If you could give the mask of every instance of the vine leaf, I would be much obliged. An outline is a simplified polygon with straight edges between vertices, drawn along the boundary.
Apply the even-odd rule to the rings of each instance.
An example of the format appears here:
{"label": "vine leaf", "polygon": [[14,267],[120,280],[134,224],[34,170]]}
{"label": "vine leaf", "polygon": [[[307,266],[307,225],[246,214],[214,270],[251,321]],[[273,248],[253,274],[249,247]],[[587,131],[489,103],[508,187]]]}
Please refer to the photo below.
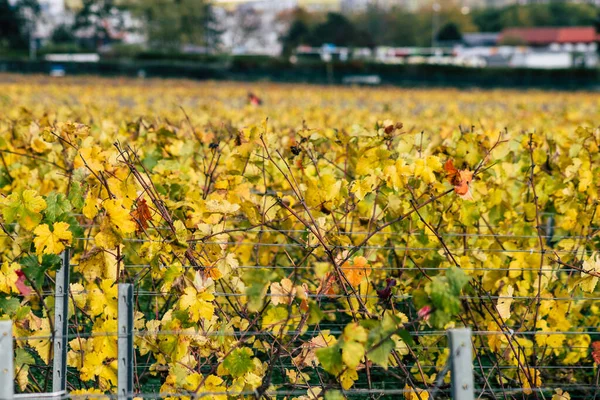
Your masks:
{"label": "vine leaf", "polygon": [[13,193],[4,199],[2,201],[2,212],[5,222],[8,223],[17,222],[27,230],[31,230],[37,226],[42,219],[41,211],[43,211],[47,207],[45,200],[34,190],[23,190],[23,191]]}
{"label": "vine leaf", "polygon": [[52,192],[46,197],[46,201],[47,207],[45,211],[45,216],[47,221],[51,223],[55,222],[67,213],[71,211],[72,207],[70,202],[64,194],[60,193]]}
{"label": "vine leaf", "polygon": [[353,259],[352,266],[348,260],[341,267],[341,269],[348,280],[349,283],[354,287],[358,287],[364,278],[371,274],[371,267],[365,257],[359,256]]}
{"label": "vine leaf", "polygon": [[123,234],[133,233],[136,229],[136,225],[129,214],[127,210],[123,205],[123,199],[114,199],[103,201],[103,206],[107,213],[112,226]]}
{"label": "vine leaf", "polygon": [[472,194],[470,190],[470,185],[472,181],[473,177],[473,172],[468,170],[459,170],[455,167],[452,159],[449,159],[444,165],[444,169],[446,172],[448,181],[454,186],[455,193],[459,195],[462,199],[467,200],[473,200]]}
{"label": "vine leaf", "polygon": [[15,271],[18,277],[17,281],[15,283],[16,288],[19,290],[20,294],[24,296],[28,296],[32,291],[32,290],[26,283],[26,278],[24,273],[20,270]]}
{"label": "vine leaf", "polygon": [[510,308],[512,304],[513,298],[514,288],[512,285],[508,285],[503,291],[498,300],[496,308],[501,318],[505,320],[509,319],[511,315],[511,311]]}
{"label": "vine leaf", "polygon": [[35,236],[34,241],[36,248],[36,253],[39,257],[43,254],[60,254],[65,248],[65,247],[71,244],[73,237],[72,232],[69,231],[69,224],[62,222],[57,222],[52,225],[52,231],[49,225],[43,224],[37,227],[34,231]]}
{"label": "vine leaf", "polygon": [[592,357],[596,365],[600,365],[600,341],[595,341],[594,343],[593,341],[591,345],[592,349]]}
{"label": "vine leaf", "polygon": [[237,348],[230,353],[223,361],[223,367],[227,369],[231,375],[235,378],[241,377],[242,376],[253,369],[254,365],[252,360],[253,354],[250,348]]}
{"label": "vine leaf", "polygon": [[136,209],[131,212],[130,214],[136,224],[136,233],[140,233],[148,228],[148,221],[151,220],[152,216],[146,200],[143,198],[136,202]]}

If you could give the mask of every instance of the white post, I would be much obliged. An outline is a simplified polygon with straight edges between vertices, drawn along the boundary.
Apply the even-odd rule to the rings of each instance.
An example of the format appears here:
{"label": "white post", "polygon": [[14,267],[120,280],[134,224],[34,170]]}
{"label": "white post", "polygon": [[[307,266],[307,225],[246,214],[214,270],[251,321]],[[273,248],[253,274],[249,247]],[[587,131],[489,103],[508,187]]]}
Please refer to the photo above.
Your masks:
{"label": "white post", "polygon": [[55,297],[54,340],[53,373],[53,392],[61,392],[66,391],[67,357],[67,352],[68,342],[67,338],[68,328],[68,316],[70,263],[70,252],[66,248],[61,255],[62,259],[62,263],[61,267],[56,274]]}
{"label": "white post", "polygon": [[449,345],[450,349],[451,365],[452,397],[455,400],[474,400],[474,387],[473,368],[472,351],[471,330],[468,328],[462,328],[460,329],[452,329],[448,331]]}
{"label": "white post", "polygon": [[133,398],[133,353],[133,317],[134,313],[133,300],[133,284],[119,284],[118,287],[118,399],[129,400]]}
{"label": "white post", "polygon": [[0,399],[4,400],[13,399],[14,391],[14,369],[13,362],[14,355],[13,348],[12,325],[12,321],[8,320],[9,321],[0,321]]}

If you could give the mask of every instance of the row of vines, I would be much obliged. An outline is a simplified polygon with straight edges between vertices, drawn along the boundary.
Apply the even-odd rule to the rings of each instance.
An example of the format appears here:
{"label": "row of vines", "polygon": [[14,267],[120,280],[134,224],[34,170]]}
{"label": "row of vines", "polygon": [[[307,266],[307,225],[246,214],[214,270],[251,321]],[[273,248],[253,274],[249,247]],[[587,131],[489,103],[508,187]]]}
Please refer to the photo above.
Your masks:
{"label": "row of vines", "polygon": [[[597,398],[600,356],[600,278],[598,194],[600,182],[599,96],[591,94],[480,92],[334,88],[93,79],[53,81],[5,76],[0,84],[0,198],[1,226],[0,318],[14,320],[16,389],[22,392],[45,392],[51,387],[54,277],[64,248],[71,249],[68,381],[70,394],[98,398],[115,393],[117,381],[117,282],[135,284],[135,390],[137,396],[296,399],[389,398],[424,399],[449,397],[446,328],[472,327],[476,394],[482,398],[585,399]],[[247,104],[247,90],[259,92],[263,104]]]}

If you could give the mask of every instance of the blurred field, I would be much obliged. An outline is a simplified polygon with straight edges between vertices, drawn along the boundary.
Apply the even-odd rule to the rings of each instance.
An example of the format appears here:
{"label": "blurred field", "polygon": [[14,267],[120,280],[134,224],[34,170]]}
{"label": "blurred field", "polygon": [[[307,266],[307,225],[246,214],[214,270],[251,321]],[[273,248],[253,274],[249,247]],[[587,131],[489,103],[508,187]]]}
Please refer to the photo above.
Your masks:
{"label": "blurred field", "polygon": [[[104,114],[124,119],[130,115],[182,119],[181,106],[198,123],[221,123],[226,120],[241,126],[256,123],[269,116],[276,127],[297,128],[305,121],[311,128],[347,128],[353,124],[369,125],[387,119],[401,121],[411,130],[445,133],[460,126],[467,127],[474,126],[480,131],[488,133],[508,128],[514,131],[551,129],[563,132],[579,125],[595,126],[599,114],[600,94],[586,92],[523,91],[497,90],[490,91],[445,89],[353,88],[330,86],[227,83],[165,80],[108,79],[87,77],[54,79],[41,76],[27,77],[16,75],[0,75],[1,99],[5,112],[13,113],[20,107],[26,107],[38,113],[55,106],[54,112],[62,119],[100,117]],[[249,107],[247,99],[247,92],[253,92],[265,100],[261,108]]]}

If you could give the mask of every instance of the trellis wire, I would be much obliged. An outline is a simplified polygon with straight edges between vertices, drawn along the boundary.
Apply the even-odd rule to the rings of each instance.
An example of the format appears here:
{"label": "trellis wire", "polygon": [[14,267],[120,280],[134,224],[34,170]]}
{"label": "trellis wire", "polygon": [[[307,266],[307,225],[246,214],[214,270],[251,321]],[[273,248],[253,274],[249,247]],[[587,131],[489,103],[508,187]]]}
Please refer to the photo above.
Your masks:
{"label": "trellis wire", "polygon": [[[229,337],[235,337],[240,335],[251,336],[278,336],[272,332],[258,331],[247,331],[225,332],[218,331],[198,332],[191,332],[180,330],[168,330],[146,331],[133,330],[132,334],[137,337],[154,336],[170,336]],[[472,336],[540,336],[563,335],[583,335],[600,336],[600,332],[591,330],[577,331],[517,331],[510,329],[505,330],[493,331],[472,331]],[[120,332],[93,332],[89,333],[71,333],[65,336],[70,339],[81,338],[108,337],[118,337]],[[418,331],[420,332],[409,331],[408,334],[415,337],[428,337],[437,336],[442,337],[447,334],[447,331]],[[13,341],[25,341],[48,340],[53,339],[53,335],[41,335],[37,336],[25,336],[13,337]],[[284,334],[288,336],[305,335],[306,331],[289,330]],[[330,330],[330,334],[335,335],[339,335],[343,333],[342,329]],[[541,346],[548,349],[564,349],[566,346],[559,346],[555,347],[545,345]],[[345,327],[345,325],[339,325],[339,327]]]}
{"label": "trellis wire", "polygon": [[[297,338],[316,337],[321,333],[315,330],[312,335],[309,330],[285,330],[277,334],[266,331],[214,331],[146,330],[124,329],[131,333],[122,337],[122,326],[120,322],[119,332],[83,332],[67,333],[69,326],[63,329],[63,335],[57,327],[52,335],[23,336],[12,338],[16,341],[37,341],[54,339],[54,344],[57,349],[61,349],[61,345],[57,345],[61,340],[65,343],[72,338],[119,337],[119,346],[121,350],[121,339],[128,340],[127,352],[133,351],[133,338],[139,338],[161,336],[209,337],[213,336],[232,337],[293,337]],[[600,334],[594,326],[580,326],[568,331],[540,331],[514,330],[507,327],[497,331],[483,330],[475,330],[470,333],[475,337],[502,336],[507,337],[529,337],[557,335],[585,335],[596,336]],[[89,398],[101,397],[130,399],[133,395],[133,372],[127,374],[127,379],[121,379],[121,369],[133,370],[133,355],[122,356],[126,352],[119,350],[119,389],[117,395],[84,395]],[[471,271],[486,271],[507,272],[511,271],[556,272],[565,272],[586,273],[580,269],[559,265],[555,268],[479,268],[462,268]],[[236,242],[234,241],[200,241],[196,245],[241,245],[306,248],[311,246],[294,243]],[[552,254],[550,251],[515,249],[515,250],[471,248],[450,249],[451,252],[479,251],[490,253],[508,253]],[[445,252],[443,248],[430,247],[388,246],[361,246],[367,249],[390,249],[415,252]],[[360,389],[356,388],[343,392],[347,394],[375,394],[390,395],[407,393],[413,390],[395,389]],[[591,365],[539,365],[535,367],[540,371],[547,370],[551,371],[561,369],[594,371],[595,367]],[[238,269],[286,269],[311,271],[313,267],[304,265],[300,266],[256,265],[240,265]],[[539,236],[517,235],[502,235],[494,234],[484,235],[460,233],[446,234],[446,237],[536,238]],[[553,296],[540,298],[540,302],[549,301],[599,301],[600,297],[562,297]],[[377,267],[372,270],[443,271],[447,268],[433,267]],[[485,370],[521,370],[519,365],[479,365],[474,373],[478,375]],[[412,337],[433,337],[444,338],[448,331],[408,331]],[[497,295],[479,296],[464,296],[458,296],[462,300],[493,301],[506,297]],[[319,329],[333,328],[328,331],[333,335],[339,335],[343,333],[344,324],[323,323]],[[32,397],[76,398],[65,393],[64,389],[45,394],[32,394]],[[174,293],[142,290],[136,291],[135,296],[168,296]],[[122,266],[127,269],[143,268],[167,268],[169,265],[126,264]],[[119,318],[125,309],[128,314],[133,311],[133,301],[126,306],[119,293]],[[336,299],[345,298],[345,295],[327,295],[307,293],[306,297],[321,299]],[[246,293],[214,292],[213,295],[218,298],[235,297],[247,297]],[[441,369],[440,365],[430,365],[426,363],[417,363],[412,365],[407,363],[407,368]],[[541,348],[545,351],[565,348],[562,346],[538,345],[534,340],[532,348]],[[471,386],[471,390],[467,391],[467,397],[472,393],[494,393],[498,388],[480,390]],[[168,395],[165,393],[139,393],[134,395],[153,398]],[[194,398],[210,396],[212,393],[177,393]],[[62,297],[59,291],[61,274],[59,270],[56,283],[57,290],[55,294],[57,301]],[[56,377],[62,375],[56,373],[57,358],[55,358],[53,387],[61,388],[60,383],[56,384]],[[533,296],[512,296],[512,301],[533,300]],[[521,393],[523,389],[510,387],[499,393]],[[286,294],[270,293],[263,293],[262,297],[291,297]],[[404,295],[392,295],[391,299],[404,300],[411,298],[410,294]],[[63,271],[65,264],[68,275],[69,267],[69,254],[63,257]],[[156,242],[151,240],[141,239],[132,239],[126,241],[139,243]],[[305,394],[306,392],[298,392],[277,390],[277,395],[284,395],[288,393]],[[88,294],[87,290],[69,292],[72,296]],[[537,392],[551,391],[551,386],[532,389]],[[552,253],[570,254],[575,252],[567,250],[552,250]],[[363,299],[378,299],[378,296],[368,295],[358,295]],[[333,246],[331,248],[352,249],[357,246]],[[433,346],[423,346],[415,345],[415,349],[433,349]],[[66,359],[64,364],[58,363],[59,367],[67,372]],[[590,239],[590,236],[566,237],[567,238]],[[287,233],[306,233],[302,230],[291,230]],[[368,232],[349,232],[346,234],[371,234]],[[581,346],[569,346],[570,349],[586,349]],[[183,265],[177,267],[188,268],[198,268],[194,266]],[[459,398],[457,392],[464,384],[454,391],[455,398]],[[20,394],[16,397],[29,398],[28,394]],[[394,233],[378,232],[378,234],[396,235]],[[154,364],[145,365],[141,364],[135,367],[148,367]],[[67,315],[68,311],[65,306],[63,315]],[[93,240],[93,238],[79,238],[83,240]],[[50,296],[51,292],[39,292]],[[440,351],[444,346],[435,346]],[[415,232],[414,236],[424,235]],[[247,392],[248,396],[255,392]],[[65,293],[62,298],[68,298]],[[290,316],[295,319],[300,316]],[[584,384],[577,387],[584,388]],[[55,316],[56,320],[62,319]],[[66,356],[66,345],[64,349]],[[66,372],[63,376],[66,379]]]}

